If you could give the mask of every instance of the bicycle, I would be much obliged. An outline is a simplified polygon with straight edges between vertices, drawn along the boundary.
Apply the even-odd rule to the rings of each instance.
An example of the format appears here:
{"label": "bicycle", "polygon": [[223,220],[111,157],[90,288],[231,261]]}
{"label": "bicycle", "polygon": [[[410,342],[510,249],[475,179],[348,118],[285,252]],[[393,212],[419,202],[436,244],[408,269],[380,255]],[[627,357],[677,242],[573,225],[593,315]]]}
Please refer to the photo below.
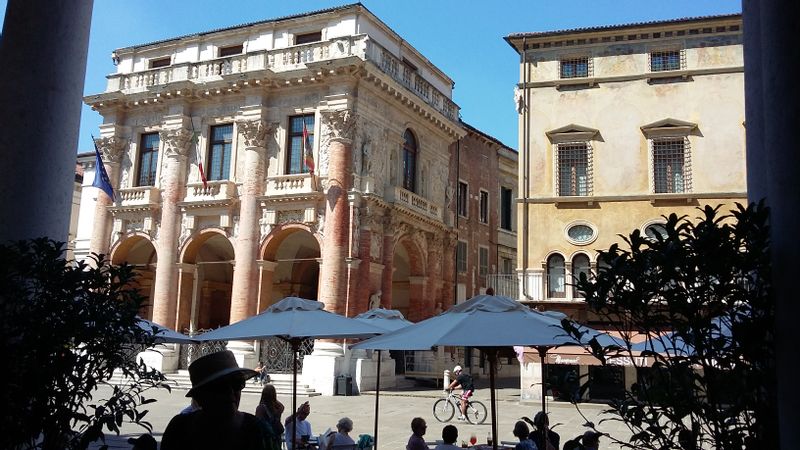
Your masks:
{"label": "bicycle", "polygon": [[[433,406],[433,413],[435,418],[440,422],[447,422],[452,419],[456,411],[460,411],[460,403],[461,397],[450,390],[449,390],[444,398],[438,399]],[[486,407],[481,401],[471,400],[467,400],[466,417],[471,424],[480,424],[484,423],[487,417],[487,411]]]}

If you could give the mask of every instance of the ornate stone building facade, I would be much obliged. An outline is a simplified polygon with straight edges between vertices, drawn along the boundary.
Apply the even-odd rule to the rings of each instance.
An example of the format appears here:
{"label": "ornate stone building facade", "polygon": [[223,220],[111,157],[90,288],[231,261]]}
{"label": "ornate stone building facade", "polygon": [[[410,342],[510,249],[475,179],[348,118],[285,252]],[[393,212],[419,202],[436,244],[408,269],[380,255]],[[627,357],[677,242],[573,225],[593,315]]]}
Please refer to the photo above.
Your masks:
{"label": "ornate stone building facade", "polygon": [[[452,304],[454,237],[450,215],[446,214],[451,144],[465,134],[452,99],[453,81],[363,6],[351,5],[297,16],[271,20],[120,49],[113,53],[117,71],[108,76],[107,91],[84,98],[104,118],[97,144],[118,197],[115,201],[94,192],[97,199],[90,239],[78,238],[76,254],[107,253],[113,262],[136,263],[142,276],[142,289],[150,301],[149,319],[181,331],[214,328],[250,317],[288,295],[323,301],[327,310],[352,316],[377,305],[398,309],[414,322]],[[341,344],[319,342],[304,364],[305,382],[325,393],[333,393],[333,374],[358,372],[359,354],[343,361]],[[252,343],[230,343],[245,366],[254,366],[258,357]],[[177,356],[165,352],[151,363],[167,371],[178,367]]]}
{"label": "ornate stone building facade", "polygon": [[[584,322],[593,323],[579,294],[571,285],[573,278],[598,269],[597,249],[606,249],[636,228],[649,235],[662,232],[665,214],[698,216],[697,206],[720,205],[727,211],[737,202],[746,202],[744,84],[741,15],[721,16],[569,30],[514,34],[505,39],[520,55],[520,79],[516,97],[520,121],[520,181],[518,263],[521,287],[520,300],[540,308],[560,310]],[[635,382],[632,371],[597,372],[596,379],[604,379],[618,387]],[[523,391],[542,376],[537,365],[532,365],[523,378]],[[551,362],[561,361],[585,372],[590,370],[572,355],[561,358],[553,353]],[[538,394],[530,390],[522,396]]]}

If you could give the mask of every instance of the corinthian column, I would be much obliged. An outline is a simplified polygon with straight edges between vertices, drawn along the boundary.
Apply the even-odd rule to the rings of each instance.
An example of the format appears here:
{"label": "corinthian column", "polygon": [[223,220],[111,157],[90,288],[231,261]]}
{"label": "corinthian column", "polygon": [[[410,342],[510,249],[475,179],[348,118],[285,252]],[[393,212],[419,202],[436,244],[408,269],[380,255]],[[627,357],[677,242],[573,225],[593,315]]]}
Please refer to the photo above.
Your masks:
{"label": "corinthian column", "polygon": [[[112,219],[108,207],[113,205],[113,199],[96,187],[98,191],[94,217],[92,235],[90,243],[90,252],[100,254],[108,254],[111,239]],[[127,141],[118,136],[115,135],[96,139],[95,142],[100,152],[111,185],[117,193],[118,187],[120,165]],[[99,171],[99,166],[94,170]]]}
{"label": "corinthian column", "polygon": [[153,302],[153,321],[171,328],[176,328],[178,268],[177,264],[177,251],[180,222],[180,210],[178,204],[185,196],[185,177],[187,155],[192,134],[190,130],[185,128],[176,128],[160,131],[160,138],[164,151],[164,156],[161,179],[162,202],[160,227],[156,244],[158,254]]}
{"label": "corinthian column", "polygon": [[350,237],[348,193],[351,175],[351,158],[352,136],[355,126],[355,119],[350,109],[323,112],[322,117],[328,129],[329,134],[328,145],[329,162],[327,178],[325,227],[326,231],[323,240],[323,263],[320,271],[319,288],[319,300],[325,304],[325,309],[340,314],[345,313],[347,268],[345,259],[348,255]]}
{"label": "corinthian column", "polygon": [[258,221],[260,216],[258,201],[258,196],[263,194],[266,170],[265,153],[265,139],[273,130],[272,125],[268,125],[258,120],[240,120],[236,122],[237,129],[245,144],[244,165],[244,176],[240,198],[239,226],[235,244],[235,262],[232,291],[230,319],[231,324],[256,314],[259,280],[257,267],[259,236],[260,230]]}

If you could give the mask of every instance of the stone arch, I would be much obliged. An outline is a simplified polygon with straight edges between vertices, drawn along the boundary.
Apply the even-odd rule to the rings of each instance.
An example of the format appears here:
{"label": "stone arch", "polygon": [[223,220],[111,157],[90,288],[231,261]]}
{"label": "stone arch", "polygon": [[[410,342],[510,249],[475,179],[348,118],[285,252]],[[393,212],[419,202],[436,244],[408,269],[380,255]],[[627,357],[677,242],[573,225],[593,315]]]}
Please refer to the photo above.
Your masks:
{"label": "stone arch", "polygon": [[125,263],[134,266],[137,274],[136,282],[138,293],[145,298],[139,311],[139,316],[152,321],[153,309],[152,302],[157,260],[157,251],[149,235],[139,232],[130,232],[120,238],[109,252],[109,261],[113,264],[120,264]]}
{"label": "stone arch", "polygon": [[262,311],[277,301],[288,296],[295,296],[312,300],[317,300],[319,296],[319,281],[321,250],[321,244],[318,236],[306,225],[293,223],[281,225],[274,230],[265,238],[260,251],[263,259],[260,278],[259,311]]}
{"label": "stone arch", "polygon": [[427,281],[426,262],[423,253],[416,242],[408,235],[404,235],[395,245],[393,253],[392,294],[391,292],[392,307],[402,312],[409,320],[416,321],[423,320],[433,315],[435,299],[425,297],[425,290]]}
{"label": "stone arch", "polygon": [[197,232],[187,240],[180,252],[181,273],[179,303],[180,328],[202,329],[211,329],[229,324],[234,262],[235,258],[234,247],[226,233],[221,229],[209,228]]}

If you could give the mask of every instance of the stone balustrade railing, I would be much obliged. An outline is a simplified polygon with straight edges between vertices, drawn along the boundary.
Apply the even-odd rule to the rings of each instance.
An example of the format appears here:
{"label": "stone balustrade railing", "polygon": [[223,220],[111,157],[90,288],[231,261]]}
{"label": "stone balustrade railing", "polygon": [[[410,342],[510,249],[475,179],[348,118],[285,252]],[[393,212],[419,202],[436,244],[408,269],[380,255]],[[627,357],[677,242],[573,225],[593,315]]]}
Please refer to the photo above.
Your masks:
{"label": "stone balustrade railing", "polygon": [[269,177],[267,181],[266,192],[266,196],[287,196],[312,193],[314,190],[312,174],[293,174],[291,175],[285,175]]}
{"label": "stone balustrade railing", "polygon": [[122,91],[127,94],[145,91],[154,86],[163,86],[171,83],[183,81],[202,83],[221,79],[225,76],[267,70],[277,73],[300,69],[310,63],[355,56],[372,62],[383,71],[451,120],[458,120],[458,107],[444,94],[379,44],[371,40],[365,35],[358,35],[335,38],[330,40],[293,46],[285,48],[266,50],[203,61],[178,63],[167,67],[136,72],[109,75],[106,92]]}
{"label": "stone balustrade railing", "polygon": [[394,187],[394,189],[388,192],[388,201],[405,206],[412,210],[434,219],[438,220],[442,220],[441,208],[437,205],[428,200],[401,187]]}
{"label": "stone balustrade railing", "polygon": [[233,181],[227,180],[221,180],[219,181],[208,181],[207,187],[200,183],[191,183],[187,185],[187,190],[185,202],[199,202],[219,200],[229,200],[236,197],[237,193],[236,189],[236,185]]}
{"label": "stone balustrade railing", "polygon": [[157,204],[160,203],[160,191],[158,188],[151,186],[141,186],[143,187],[124,188],[119,190],[118,192],[120,200],[122,206],[133,206]]}

